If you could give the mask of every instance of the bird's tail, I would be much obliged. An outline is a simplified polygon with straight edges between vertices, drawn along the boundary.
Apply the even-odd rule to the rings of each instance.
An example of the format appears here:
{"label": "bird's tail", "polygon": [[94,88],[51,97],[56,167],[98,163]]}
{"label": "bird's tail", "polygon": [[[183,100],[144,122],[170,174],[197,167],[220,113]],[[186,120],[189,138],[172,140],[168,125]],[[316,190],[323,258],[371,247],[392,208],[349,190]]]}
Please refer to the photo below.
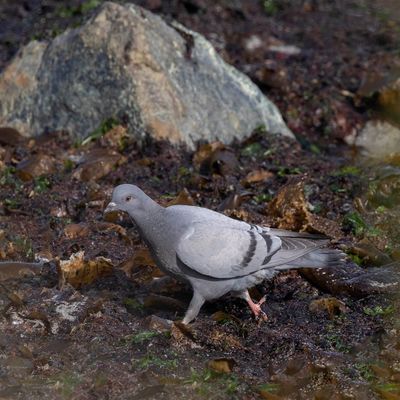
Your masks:
{"label": "bird's tail", "polygon": [[343,266],[345,259],[346,255],[341,251],[337,249],[327,248],[318,248],[286,264],[277,266],[275,268],[276,270],[280,270],[300,268],[321,268],[328,267]]}

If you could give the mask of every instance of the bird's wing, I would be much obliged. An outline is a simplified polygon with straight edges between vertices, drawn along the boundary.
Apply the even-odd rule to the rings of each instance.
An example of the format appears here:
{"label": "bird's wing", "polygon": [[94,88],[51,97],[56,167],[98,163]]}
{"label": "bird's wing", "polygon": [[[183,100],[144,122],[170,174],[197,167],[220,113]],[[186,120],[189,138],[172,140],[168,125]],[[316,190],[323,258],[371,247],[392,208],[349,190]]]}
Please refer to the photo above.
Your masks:
{"label": "bird's wing", "polygon": [[[290,234],[289,231],[284,231],[283,235],[280,238],[282,242],[281,249],[272,256],[265,268],[272,268],[286,265],[303,256],[314,251],[315,250],[326,245],[329,241],[323,236],[319,235],[307,234],[298,233],[294,232]],[[277,230],[271,229],[272,233]]]}
{"label": "bird's wing", "polygon": [[304,232],[296,232],[287,230],[272,228],[269,229],[270,234],[283,238],[281,237],[299,238],[317,240],[323,239],[324,240],[328,240],[328,237],[325,235],[312,233]]}
{"label": "bird's wing", "polygon": [[240,229],[236,227],[212,225],[204,223],[197,223],[188,229],[179,242],[176,251],[178,264],[183,263],[184,267],[189,268],[187,272],[194,271],[199,274],[218,279],[227,279],[249,275],[262,269],[273,268],[285,265],[325,245],[329,241],[323,240],[323,236],[305,233],[301,233],[263,228],[253,225],[247,225],[245,229]]}
{"label": "bird's wing", "polygon": [[256,226],[248,225],[248,229],[240,229],[224,225],[201,223],[196,223],[188,229],[179,241],[176,251],[177,261],[199,274],[220,279],[227,279],[247,275],[255,272],[261,269],[281,247],[281,240],[276,236],[270,234],[269,231]]}

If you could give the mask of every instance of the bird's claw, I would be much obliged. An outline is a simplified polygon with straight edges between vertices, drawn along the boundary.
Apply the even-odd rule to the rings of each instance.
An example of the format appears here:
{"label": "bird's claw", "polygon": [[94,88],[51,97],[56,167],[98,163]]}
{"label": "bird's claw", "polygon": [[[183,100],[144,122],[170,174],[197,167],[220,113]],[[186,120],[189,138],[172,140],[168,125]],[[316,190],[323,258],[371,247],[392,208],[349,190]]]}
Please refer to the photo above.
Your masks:
{"label": "bird's claw", "polygon": [[261,310],[260,314],[256,317],[258,321],[268,322],[266,321],[268,321],[268,317],[266,313],[265,312]]}
{"label": "bird's claw", "polygon": [[261,305],[266,302],[266,297],[265,295],[256,303],[259,308],[260,311],[258,315],[256,316],[257,320],[261,320],[265,322],[268,321],[268,317],[266,313],[261,309]]}
{"label": "bird's claw", "polygon": [[256,320],[259,321],[264,321],[264,322],[268,321],[268,317],[266,313],[262,310],[258,302],[256,305],[259,307],[259,311],[255,313]]}
{"label": "bird's claw", "polygon": [[266,322],[268,319],[268,317],[265,312],[261,309],[261,305],[266,301],[266,296],[263,296],[257,303],[253,303],[251,300],[249,303],[249,305],[251,309],[255,316],[256,320]]}

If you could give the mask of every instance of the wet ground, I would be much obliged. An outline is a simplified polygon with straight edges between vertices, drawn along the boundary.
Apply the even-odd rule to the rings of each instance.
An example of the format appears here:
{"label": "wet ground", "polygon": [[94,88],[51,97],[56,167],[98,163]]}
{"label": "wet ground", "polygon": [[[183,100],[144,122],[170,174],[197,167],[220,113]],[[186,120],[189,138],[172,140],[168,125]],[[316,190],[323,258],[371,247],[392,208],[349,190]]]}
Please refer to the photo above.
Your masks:
{"label": "wet ground", "polygon": [[[366,169],[355,162],[352,151],[341,140],[370,115],[367,102],[353,100],[365,71],[388,68],[398,49],[398,26],[387,13],[377,13],[376,6],[361,2],[248,2],[142,1],[147,7],[179,20],[206,35],[226,59],[250,75],[277,104],[299,140],[299,145],[255,131],[250,140],[227,147],[218,144],[203,147],[193,153],[161,143],[137,143],[127,136],[124,127],[113,121],[99,122],[99,128],[87,143],[73,143],[64,132],[33,140],[18,139],[8,131],[1,130],[0,261],[50,260],[42,265],[0,264],[0,399],[144,399],[148,398],[223,399],[400,399],[400,367],[399,302],[395,295],[380,294],[370,286],[325,284],[323,275],[312,276],[305,271],[284,273],[254,289],[254,298],[268,297],[263,310],[270,316],[267,323],[256,322],[242,300],[227,298],[205,305],[196,322],[188,328],[168,322],[181,319],[190,298],[190,288],[164,278],[154,265],[129,220],[122,215],[102,215],[114,185],[125,182],[135,183],[165,206],[172,201],[205,206],[254,223],[326,233],[333,237],[333,243],[350,254],[345,269],[362,268],[366,275],[375,269],[393,272],[400,257],[398,229],[390,214],[398,198],[397,174],[376,178],[377,184],[371,186]],[[1,24],[0,47],[2,67],[20,45],[35,37],[47,37],[86,18],[98,2],[29,2],[14,3],[0,2],[7,23]],[[291,55],[269,50],[270,45],[296,45],[302,53]],[[262,39],[255,49],[246,41],[255,35]],[[68,264],[70,258],[83,250],[85,258]]]}

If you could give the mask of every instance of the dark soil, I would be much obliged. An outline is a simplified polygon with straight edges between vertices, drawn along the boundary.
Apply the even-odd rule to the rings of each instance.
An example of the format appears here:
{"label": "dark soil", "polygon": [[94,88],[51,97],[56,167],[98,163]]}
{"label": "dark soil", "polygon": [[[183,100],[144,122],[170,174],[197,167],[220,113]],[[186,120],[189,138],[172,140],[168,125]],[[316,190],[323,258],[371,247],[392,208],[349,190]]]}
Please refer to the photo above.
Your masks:
{"label": "dark soil", "polygon": [[[372,295],[359,299],[339,293],[323,293],[295,271],[282,274],[256,288],[251,295],[258,299],[265,293],[268,299],[263,307],[269,318],[267,323],[257,323],[242,300],[227,298],[204,306],[196,322],[187,329],[178,324],[161,331],[148,319],[153,315],[179,321],[191,296],[190,287],[163,279],[147,257],[135,229],[126,217],[109,216],[106,223],[103,211],[115,186],[123,182],[135,183],[164,206],[186,187],[195,204],[222,211],[234,217],[266,225],[278,223],[267,207],[282,186],[303,180],[311,210],[341,232],[334,244],[348,250],[367,233],[358,231],[348,216],[356,214],[364,179],[358,168],[351,168],[353,152],[342,142],[369,114],[364,105],[353,98],[366,72],[388,68],[398,48],[398,23],[362,1],[245,1],[145,1],[136,2],[186,25],[208,37],[226,60],[251,76],[278,106],[299,140],[299,145],[255,131],[250,139],[210,154],[210,159],[199,166],[193,162],[194,153],[162,143],[126,141],[111,144],[102,137],[83,147],[73,143],[64,132],[47,137],[13,143],[4,139],[1,144],[0,257],[4,260],[32,261],[36,256],[50,260],[37,275],[0,281],[0,398],[9,399],[199,399],[203,398],[222,399],[354,399],[399,398],[400,339],[397,302],[394,298]],[[0,11],[5,20],[0,25],[0,63],[1,68],[19,48],[33,38],[46,38],[87,18],[98,1],[27,1],[15,3],[0,1]],[[58,260],[65,260],[82,250],[88,260],[106,256],[115,267],[112,274],[78,288],[59,284]],[[99,150],[98,162],[114,152],[121,158],[109,174],[103,163],[88,172],[90,180],[78,175],[80,155]],[[21,160],[32,160],[33,155],[50,156],[52,165],[48,174],[28,179],[25,172],[32,173],[32,167],[21,167]],[[287,55],[267,49],[278,41],[301,48],[300,55]],[[246,184],[242,179],[261,168],[271,173],[268,179]],[[257,34],[263,44],[252,52],[246,49],[245,40]],[[312,309],[313,301],[334,296],[331,308]],[[215,371],[228,365],[232,372]],[[383,251],[387,241],[375,243]]]}

